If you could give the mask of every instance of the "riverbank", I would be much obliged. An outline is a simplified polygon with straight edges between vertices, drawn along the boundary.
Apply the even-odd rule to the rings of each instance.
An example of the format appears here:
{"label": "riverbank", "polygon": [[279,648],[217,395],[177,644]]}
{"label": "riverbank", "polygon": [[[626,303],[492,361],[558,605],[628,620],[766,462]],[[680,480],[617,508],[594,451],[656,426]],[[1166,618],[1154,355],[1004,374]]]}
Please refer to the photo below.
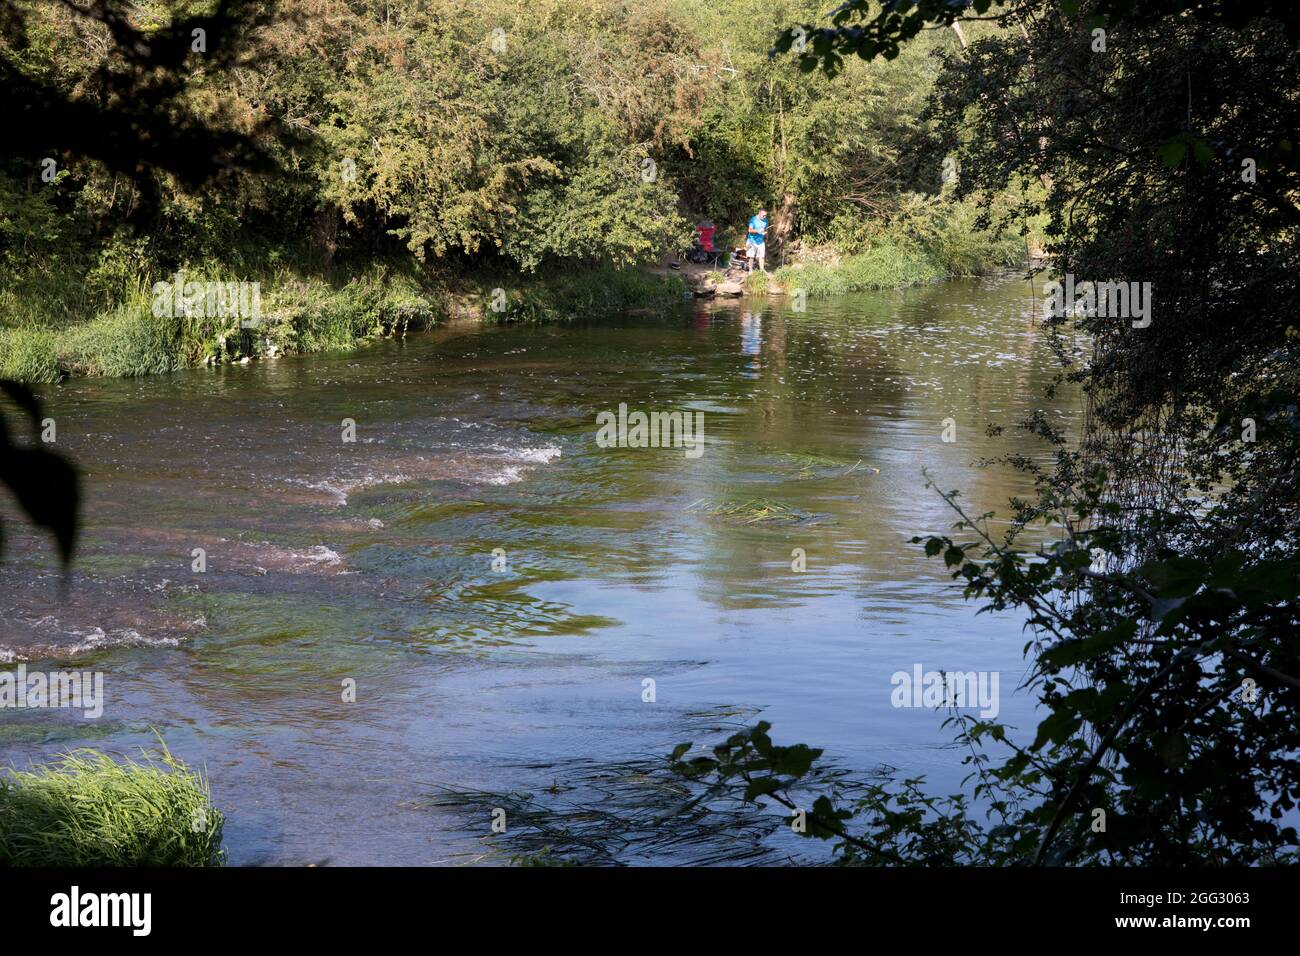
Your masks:
{"label": "riverbank", "polygon": [[[474,313],[492,321],[548,320],[610,308],[653,308],[687,291],[685,279],[638,268],[690,244],[694,222],[718,222],[718,241],[743,242],[745,225],[760,204],[772,207],[769,267],[815,270],[747,279],[741,294],[775,293],[790,286],[813,295],[899,287],[1005,268],[1011,263],[978,226],[1021,222],[1044,198],[1041,186],[1010,183],[967,192],[933,136],[918,123],[934,90],[936,54],[952,45],[940,31],[919,38],[888,65],[855,62],[836,77],[801,73],[768,53],[785,19],[749,1],[655,9],[564,1],[553,8],[458,11],[441,46],[423,16],[397,22],[345,4],[324,17],[308,3],[309,32],[290,14],[238,37],[250,57],[238,70],[223,62],[178,72],[176,87],[202,80],[205,92],[177,105],[167,125],[206,130],[239,144],[239,161],[198,162],[190,145],[114,162],[72,140],[60,160],[45,142],[0,174],[0,375],[37,383],[75,376],[137,376],[274,355],[336,350]],[[29,84],[77,103],[102,84],[113,42],[84,42],[100,21],[28,3],[20,16],[33,47],[15,67]],[[254,317],[155,306],[153,286],[184,268],[182,282],[259,284],[260,308]],[[150,129],[150,117],[113,114],[128,129]],[[839,250],[823,264],[804,243]],[[508,31],[508,52],[481,40]],[[158,11],[147,30],[160,30],[170,15]]]}
{"label": "riverbank", "polygon": [[886,226],[870,241],[848,251],[830,245],[812,246],[798,243],[779,254],[769,250],[768,272],[756,271],[747,275],[737,269],[722,270],[673,258],[662,263],[656,272],[681,274],[697,298],[798,295],[804,298],[899,289],[950,279],[998,273],[1043,263],[1042,235],[1034,229],[1028,239],[1008,234],[997,236],[978,228],[973,207],[953,204],[946,219],[923,226],[918,216]]}
{"label": "riverbank", "polygon": [[[588,268],[531,276],[503,272],[451,277],[428,272],[407,260],[316,270],[281,265],[271,270],[213,264],[119,282],[116,294],[81,292],[85,276],[57,287],[26,277],[0,286],[0,377],[36,384],[83,376],[133,377],[284,355],[346,350],[375,339],[428,329],[457,317],[493,322],[552,321],[633,308],[666,308],[689,297],[799,295],[813,297],[901,288],[962,276],[995,273],[1024,265],[1028,258],[1022,240],[966,236],[963,242],[914,242],[887,237],[850,256],[830,248],[792,250],[793,261],[768,273],[730,274],[673,258],[654,267],[619,269]],[[236,285],[244,296],[225,298],[225,289]]]}
{"label": "riverbank", "polygon": [[[457,317],[493,322],[547,321],[629,307],[657,307],[680,301],[689,294],[682,278],[656,276],[637,270],[583,270],[539,278],[482,275],[450,281],[399,265],[376,263],[362,269],[310,273],[281,268],[264,281],[254,272],[236,277],[216,267],[189,269],[156,280],[186,290],[192,282],[200,300],[187,303],[160,295],[156,283],[140,280],[105,308],[67,298],[45,310],[41,304],[51,298],[11,289],[0,291],[0,377],[36,384],[83,376],[133,377],[281,355],[347,350],[374,339],[425,330]],[[243,311],[220,295],[205,294],[213,285],[220,290],[234,282],[255,289],[245,294]]]}
{"label": "riverbank", "polygon": [[694,296],[702,298],[723,297],[801,295],[806,298],[905,288],[946,279],[992,274],[1025,265],[1029,258],[1020,247],[1008,249],[959,271],[918,251],[882,244],[858,255],[846,256],[832,251],[817,259],[796,262],[766,271],[755,270],[747,274],[735,268],[725,270],[678,260],[663,264],[652,271],[661,275],[680,274]]}

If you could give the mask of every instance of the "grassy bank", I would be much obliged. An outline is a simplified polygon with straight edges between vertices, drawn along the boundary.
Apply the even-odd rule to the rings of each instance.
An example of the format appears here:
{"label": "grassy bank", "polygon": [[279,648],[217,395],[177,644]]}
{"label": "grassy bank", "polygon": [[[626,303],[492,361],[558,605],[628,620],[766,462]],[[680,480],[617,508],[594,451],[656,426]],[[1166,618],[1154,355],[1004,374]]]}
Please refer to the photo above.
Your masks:
{"label": "grassy bank", "polygon": [[[630,269],[577,268],[528,276],[507,272],[435,277],[406,258],[324,270],[295,265],[276,250],[237,251],[228,262],[203,264],[164,274],[118,248],[82,269],[44,274],[36,269],[0,280],[0,378],[45,384],[72,376],[140,376],[244,359],[349,349],[374,338],[428,328],[456,314],[472,314],[493,322],[554,321],[618,310],[670,307],[690,294],[683,276]],[[1026,240],[1011,236],[996,238],[976,228],[970,204],[947,204],[901,218],[839,248],[805,248],[794,251],[795,262],[747,278],[746,292],[765,295],[771,282],[787,293],[800,289],[813,297],[905,287],[957,276],[987,274],[1024,264]],[[159,311],[155,283],[228,283],[237,281],[256,282],[259,290],[257,323],[253,326],[210,309]]]}
{"label": "grassy bank", "polygon": [[[558,320],[615,309],[664,306],[682,300],[687,288],[680,278],[649,275],[635,270],[581,270],[545,277],[470,277],[451,284],[429,279],[414,269],[376,263],[354,273],[306,273],[283,267],[259,281],[260,317],[255,328],[245,328],[238,317],[156,316],[153,281],[174,281],[175,274],[137,280],[103,306],[70,290],[49,290],[29,281],[0,290],[0,377],[44,384],[72,376],[140,376],[250,358],[350,349],[373,338],[429,328],[463,310],[489,321]],[[234,282],[230,270],[191,268],[184,271],[183,282]]]}
{"label": "grassy bank", "polygon": [[[354,274],[302,273],[283,267],[258,280],[260,313],[256,326],[246,329],[238,316],[169,315],[155,315],[153,281],[173,281],[175,275],[140,278],[115,294],[93,298],[73,290],[48,290],[30,280],[0,290],[0,377],[30,382],[52,382],[67,376],[133,376],[162,373],[214,362],[236,361],[242,358],[349,348],[366,339],[403,330],[428,327],[444,317],[446,298],[436,296],[413,272],[378,264]],[[247,278],[214,268],[192,268],[184,271],[184,282],[229,282]]]}
{"label": "grassy bank", "polygon": [[[977,211],[971,203],[944,206],[942,218],[931,211],[900,219],[859,244],[855,244],[847,254],[831,249],[810,250],[795,263],[782,265],[769,274],[755,273],[747,278],[746,293],[764,294],[772,282],[788,293],[798,288],[812,298],[856,292],[892,290],[950,278],[996,273],[1023,266],[1027,260],[1026,238],[1009,234],[998,237],[977,227]],[[1029,242],[1042,242],[1036,235]]]}
{"label": "grassy bank", "polygon": [[29,772],[12,770],[0,776],[0,866],[209,866],[224,863],[222,814],[212,806],[207,781],[164,749],[143,755],[141,761],[117,760],[94,750],[77,750]]}

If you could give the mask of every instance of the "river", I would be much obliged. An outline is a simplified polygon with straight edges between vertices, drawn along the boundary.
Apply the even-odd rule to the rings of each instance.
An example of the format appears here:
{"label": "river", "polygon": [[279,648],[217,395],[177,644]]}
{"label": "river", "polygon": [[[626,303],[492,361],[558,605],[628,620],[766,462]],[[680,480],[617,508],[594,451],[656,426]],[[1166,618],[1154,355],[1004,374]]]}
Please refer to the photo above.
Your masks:
{"label": "river", "polygon": [[[33,668],[81,667],[105,673],[106,707],[96,720],[65,711],[0,710],[0,764],[23,766],[75,745],[129,752],[161,735],[174,753],[208,773],[233,864],[493,863],[503,859],[456,810],[429,799],[443,787],[528,792],[563,786],[567,775],[715,736],[729,723],[768,719],[779,742],[810,742],[844,768],[924,774],[936,790],[954,789],[966,772],[934,709],[893,707],[891,674],[914,669],[998,672],[1001,720],[1032,727],[1031,701],[1014,690],[1024,676],[1022,619],[974,612],[941,566],[908,538],[949,528],[955,517],[924,481],[923,468],[976,512],[999,510],[1029,486],[1021,474],[980,460],[1011,452],[1046,456],[1046,448],[1013,425],[1037,408],[1067,426],[1080,414],[1077,392],[1044,398],[1055,360],[1034,321],[1029,284],[999,277],[809,302],[684,303],[680,310],[530,326],[458,325],[345,353],[283,358],[135,380],[82,379],[43,389],[58,445],[85,473],[85,530],[72,576],[64,583],[47,541],[5,512],[8,543],[0,575],[0,660]],[[600,447],[595,417],[619,409],[702,412],[702,449]]]}

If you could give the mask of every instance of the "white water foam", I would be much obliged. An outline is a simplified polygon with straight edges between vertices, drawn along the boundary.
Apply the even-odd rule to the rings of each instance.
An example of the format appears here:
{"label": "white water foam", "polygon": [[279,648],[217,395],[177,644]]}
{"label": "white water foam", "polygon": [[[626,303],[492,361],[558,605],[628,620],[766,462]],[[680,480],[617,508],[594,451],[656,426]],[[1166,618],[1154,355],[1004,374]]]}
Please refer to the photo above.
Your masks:
{"label": "white water foam", "polygon": [[[461,466],[462,479],[476,483],[502,486],[521,481],[530,467],[549,463],[563,456],[560,446],[523,447],[495,444],[465,449],[470,467]],[[421,475],[409,473],[420,469],[413,466],[406,470],[354,477],[334,476],[316,481],[300,478],[289,478],[289,482],[330,495],[337,506],[347,506],[351,493],[367,488],[413,482],[421,479]],[[456,477],[454,466],[451,474],[439,473],[437,477]],[[500,462],[507,463],[498,467],[491,467]],[[489,467],[480,470],[479,463]],[[454,465],[448,461],[443,465]]]}
{"label": "white water foam", "polygon": [[[58,659],[73,657],[107,648],[130,647],[177,647],[182,638],[170,636],[163,637],[142,635],[136,628],[124,627],[106,629],[100,626],[80,627],[64,625],[56,617],[48,615],[35,620],[29,619],[22,622],[33,631],[46,632],[59,640],[25,643],[20,647],[0,644],[0,663],[5,663],[52,658]],[[203,628],[207,626],[205,618],[200,617],[186,624],[192,628]]]}
{"label": "white water foam", "polygon": [[286,479],[291,483],[301,485],[315,491],[323,492],[333,497],[339,507],[347,505],[352,492],[362,489],[381,485],[406,483],[414,479],[404,474],[383,474],[351,478],[330,478],[319,481],[294,478]]}
{"label": "white water foam", "polygon": [[499,453],[496,457],[523,464],[510,464],[476,479],[478,483],[500,486],[512,484],[522,480],[530,465],[547,464],[562,456],[562,450],[557,446],[545,446],[536,448],[500,446],[490,446],[492,450]]}

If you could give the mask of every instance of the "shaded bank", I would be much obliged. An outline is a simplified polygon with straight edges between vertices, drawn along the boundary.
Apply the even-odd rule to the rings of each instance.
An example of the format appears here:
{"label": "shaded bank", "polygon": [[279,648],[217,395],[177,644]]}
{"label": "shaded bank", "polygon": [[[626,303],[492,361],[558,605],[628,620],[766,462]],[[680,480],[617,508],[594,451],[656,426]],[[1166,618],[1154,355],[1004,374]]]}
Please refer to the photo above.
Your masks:
{"label": "shaded bank", "polygon": [[633,270],[583,270],[542,278],[481,276],[450,282],[432,279],[402,265],[373,264],[358,271],[308,274],[281,268],[265,283],[252,278],[239,284],[256,286],[256,315],[231,314],[223,299],[216,311],[205,306],[201,287],[231,284],[207,279],[203,269],[181,273],[186,282],[201,288],[187,313],[155,285],[141,284],[113,307],[94,312],[75,303],[43,311],[35,300],[0,319],[0,377],[39,384],[77,376],[140,376],[257,358],[351,349],[374,339],[426,330],[457,316],[496,321],[552,320],[633,307],[663,307],[687,295],[682,278],[656,276]]}
{"label": "shaded bank", "polygon": [[[699,270],[586,268],[532,275],[481,272],[453,277],[433,276],[404,261],[373,262],[350,269],[314,270],[284,267],[233,273],[248,277],[231,283],[231,270],[214,266],[179,270],[154,282],[138,281],[108,307],[98,309],[81,288],[42,288],[18,282],[3,290],[6,312],[0,319],[0,377],[40,384],[78,376],[141,376],[258,358],[352,349],[370,340],[428,329],[458,316],[491,322],[554,321],[631,309],[666,309],[691,296],[730,290],[731,294],[820,296],[899,289],[959,276],[989,274],[1025,265],[1023,239],[971,236],[962,244],[940,241],[917,242],[901,236],[885,239],[852,256],[827,249],[812,251],[803,260],[727,284]],[[239,300],[212,294],[213,287],[243,289]]]}

